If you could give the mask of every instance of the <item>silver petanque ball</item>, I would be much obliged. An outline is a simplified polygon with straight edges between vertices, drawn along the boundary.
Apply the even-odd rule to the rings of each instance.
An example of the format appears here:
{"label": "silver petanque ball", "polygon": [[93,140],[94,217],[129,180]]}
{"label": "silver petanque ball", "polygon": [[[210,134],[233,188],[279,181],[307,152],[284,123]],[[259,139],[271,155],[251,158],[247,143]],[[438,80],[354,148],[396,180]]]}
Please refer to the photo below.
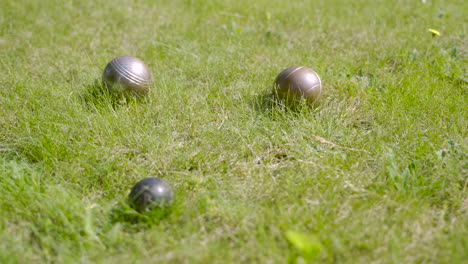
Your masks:
{"label": "silver petanque ball", "polygon": [[151,82],[151,76],[150,71],[146,64],[141,60],[132,56],[121,56],[114,59],[108,63],[104,70],[102,78],[103,82],[113,88],[118,90],[122,90],[128,92],[132,92],[141,95],[146,94],[149,90]]}
{"label": "silver petanque ball", "polygon": [[174,198],[174,194],[172,188],[163,180],[159,178],[155,177],[150,177],[143,179],[134,185],[129,195],[129,202],[132,207],[139,212],[147,212],[157,208],[165,208],[169,207],[172,203]]}
{"label": "silver petanque ball", "polygon": [[294,66],[284,70],[279,74],[275,80],[274,85],[275,93],[279,98],[288,102],[289,103],[295,103],[299,102],[305,98],[307,102],[312,104],[318,101],[321,95],[322,87],[320,78],[316,72],[309,68],[302,66]]}

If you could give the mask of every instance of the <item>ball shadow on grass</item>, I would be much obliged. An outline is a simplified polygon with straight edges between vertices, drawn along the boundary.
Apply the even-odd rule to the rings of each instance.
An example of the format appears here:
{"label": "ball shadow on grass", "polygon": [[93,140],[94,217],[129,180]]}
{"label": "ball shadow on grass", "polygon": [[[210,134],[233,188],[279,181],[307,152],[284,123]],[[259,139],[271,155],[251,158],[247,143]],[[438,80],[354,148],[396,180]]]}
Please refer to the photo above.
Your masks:
{"label": "ball shadow on grass", "polygon": [[124,224],[127,228],[139,230],[144,229],[150,228],[155,225],[167,219],[174,212],[175,208],[170,206],[161,207],[155,208],[148,212],[143,212],[141,213],[132,208],[127,202],[121,201],[114,206],[110,211],[109,216],[110,222],[113,224],[120,223]]}
{"label": "ball shadow on grass", "polygon": [[274,91],[268,91],[267,91],[254,97],[251,103],[252,107],[257,111],[261,113],[271,114],[280,112],[284,113],[297,114],[305,112],[309,112],[313,111],[319,107],[319,101],[312,104],[303,99],[299,100],[290,98],[282,98],[277,95]]}
{"label": "ball shadow on grass", "polygon": [[119,107],[126,105],[133,102],[141,102],[146,100],[145,96],[138,95],[138,94],[126,91],[117,87],[113,87],[104,83],[100,79],[96,79],[94,82],[86,85],[84,90],[79,96],[82,101],[91,109],[98,109],[111,107],[115,110]]}

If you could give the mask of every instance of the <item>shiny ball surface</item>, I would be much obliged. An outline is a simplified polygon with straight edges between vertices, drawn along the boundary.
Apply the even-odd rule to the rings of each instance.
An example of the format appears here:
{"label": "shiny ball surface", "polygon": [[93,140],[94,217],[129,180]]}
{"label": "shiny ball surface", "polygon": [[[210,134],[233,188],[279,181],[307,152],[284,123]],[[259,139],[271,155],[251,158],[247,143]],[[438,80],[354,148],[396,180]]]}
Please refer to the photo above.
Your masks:
{"label": "shiny ball surface", "polygon": [[295,103],[300,102],[304,97],[308,103],[314,103],[319,100],[322,91],[322,87],[320,78],[316,72],[309,68],[302,66],[294,66],[284,70],[279,74],[275,80],[274,85],[275,93],[279,98],[284,100],[290,103]]}
{"label": "shiny ball surface", "polygon": [[163,180],[159,178],[154,177],[150,177],[142,180],[135,184],[131,191],[129,195],[129,202],[132,208],[133,208],[139,212],[147,212],[152,210],[156,208],[169,207],[172,203],[174,198],[174,194],[172,188]]}
{"label": "shiny ball surface", "polygon": [[141,95],[146,94],[149,90],[151,82],[151,76],[150,71],[146,64],[141,60],[132,56],[121,56],[114,59],[108,63],[104,70],[102,78],[103,82],[114,89],[121,90],[128,92],[132,92]]}

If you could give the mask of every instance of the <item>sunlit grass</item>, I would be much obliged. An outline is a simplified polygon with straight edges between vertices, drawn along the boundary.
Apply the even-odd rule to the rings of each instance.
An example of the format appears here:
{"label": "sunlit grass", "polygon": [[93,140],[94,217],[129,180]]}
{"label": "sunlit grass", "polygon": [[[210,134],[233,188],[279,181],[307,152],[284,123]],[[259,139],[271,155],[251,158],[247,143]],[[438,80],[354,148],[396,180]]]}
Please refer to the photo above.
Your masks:
{"label": "sunlit grass", "polygon": [[[468,153],[468,126],[466,10],[464,1],[188,1],[42,1],[3,1],[0,11],[0,235],[0,263],[139,263],[144,261],[170,263],[280,263],[310,260],[322,263],[463,263],[468,251]],[[303,106],[293,110],[272,100],[271,90],[275,75],[293,64],[311,67],[322,77],[323,99],[314,110]],[[100,87],[101,72],[111,59],[124,54],[140,57],[152,70],[154,81],[150,94],[143,100],[122,97]],[[125,203],[132,184],[148,176],[162,177],[173,186],[177,198],[170,213],[138,214]]]}

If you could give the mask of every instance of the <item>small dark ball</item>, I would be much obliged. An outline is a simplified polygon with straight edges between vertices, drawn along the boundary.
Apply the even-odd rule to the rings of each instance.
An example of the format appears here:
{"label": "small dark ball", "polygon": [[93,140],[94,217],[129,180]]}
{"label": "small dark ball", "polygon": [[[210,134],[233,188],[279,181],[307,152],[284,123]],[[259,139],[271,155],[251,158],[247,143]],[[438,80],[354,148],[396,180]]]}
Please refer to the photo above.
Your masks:
{"label": "small dark ball", "polygon": [[144,95],[149,91],[151,80],[151,76],[150,71],[146,64],[141,60],[132,56],[120,56],[109,62],[104,70],[102,79],[105,84],[117,90],[120,89],[128,92],[132,92],[140,95]]}
{"label": "small dark ball", "polygon": [[153,210],[151,209],[166,207],[170,206],[172,203],[174,198],[174,194],[172,188],[163,180],[159,178],[154,177],[150,177],[142,180],[137,183],[132,189],[129,195],[129,202],[131,206],[139,212],[147,212]]}
{"label": "small dark ball", "polygon": [[320,78],[316,72],[309,68],[302,66],[294,66],[284,70],[279,74],[275,80],[274,85],[275,93],[279,98],[288,102],[289,103],[295,103],[299,102],[303,99],[306,99],[308,103],[314,103],[319,100],[321,95],[322,87]]}

